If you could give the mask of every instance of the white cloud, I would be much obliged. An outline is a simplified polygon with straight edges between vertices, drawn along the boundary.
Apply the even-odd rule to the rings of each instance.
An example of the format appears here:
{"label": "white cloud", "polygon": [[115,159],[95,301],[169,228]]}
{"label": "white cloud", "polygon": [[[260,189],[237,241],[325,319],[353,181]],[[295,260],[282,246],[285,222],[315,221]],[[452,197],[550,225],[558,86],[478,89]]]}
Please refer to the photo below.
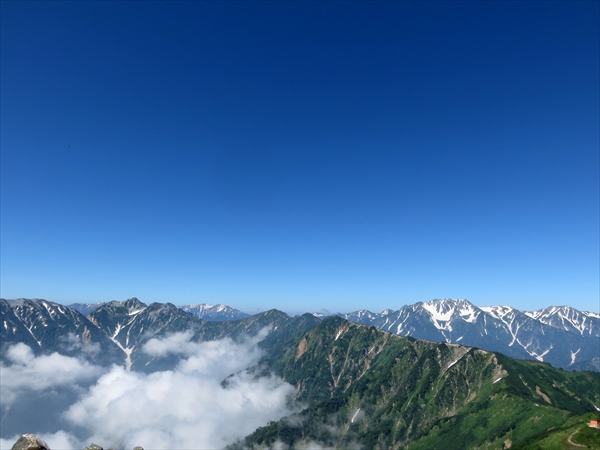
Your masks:
{"label": "white cloud", "polygon": [[[156,356],[177,353],[187,355],[173,371],[156,372],[149,375],[127,371],[117,366],[100,378],[84,397],[70,408],[66,415],[67,419],[74,424],[88,428],[93,434],[90,440],[118,448],[132,448],[137,445],[148,448],[221,448],[251,433],[258,427],[296,411],[288,404],[294,388],[274,375],[258,378],[242,369],[257,363],[261,353],[256,344],[263,335],[240,344],[228,339],[199,343],[189,342],[190,333],[181,333],[162,339],[153,339],[146,344],[143,351]],[[228,379],[228,387],[222,388],[221,381],[230,374],[240,371]]]}
{"label": "white cloud", "polygon": [[152,338],[142,348],[143,352],[155,357],[162,357],[172,354],[183,356],[176,370],[187,374],[196,373],[213,378],[222,379],[233,373],[257,363],[263,352],[255,345],[262,340],[268,332],[266,328],[257,335],[238,344],[228,337],[218,341],[196,342],[189,341],[193,333],[189,332],[175,333],[162,339]]}
{"label": "white cloud", "polygon": [[35,391],[41,391],[48,388],[58,386],[71,385],[95,379],[103,373],[103,369],[79,358],[66,356],[56,353],[35,357],[31,348],[21,342],[8,348],[6,356],[13,363],[7,366],[0,363],[1,378],[0,391],[0,397],[2,404],[11,403],[18,397],[19,393],[26,390]]}
{"label": "white cloud", "polygon": [[[175,369],[147,374],[126,371],[123,367],[114,366],[102,375],[92,366],[77,359],[55,354],[35,358],[30,349],[22,344],[11,348],[8,355],[13,365],[3,369],[2,385],[4,390],[4,369],[11,372],[10,386],[32,387],[38,382],[47,387],[82,376],[101,376],[64,414],[64,420],[74,428],[40,436],[54,449],[65,448],[82,448],[81,442],[69,432],[75,430],[87,430],[87,436],[83,441],[84,446],[94,442],[104,447],[129,448],[139,445],[146,449],[161,448],[222,448],[246,436],[261,426],[297,411],[289,402],[295,388],[274,375],[259,378],[245,369],[258,363],[262,353],[256,345],[266,332],[258,337],[239,343],[226,339],[201,343],[190,342],[191,333],[180,333],[161,339],[151,339],[143,350],[154,357],[177,353],[183,357]],[[26,381],[18,381],[17,373],[27,373]],[[10,448],[16,439],[6,447],[7,440],[2,440],[1,447]],[[232,373],[225,388],[220,383]]]}

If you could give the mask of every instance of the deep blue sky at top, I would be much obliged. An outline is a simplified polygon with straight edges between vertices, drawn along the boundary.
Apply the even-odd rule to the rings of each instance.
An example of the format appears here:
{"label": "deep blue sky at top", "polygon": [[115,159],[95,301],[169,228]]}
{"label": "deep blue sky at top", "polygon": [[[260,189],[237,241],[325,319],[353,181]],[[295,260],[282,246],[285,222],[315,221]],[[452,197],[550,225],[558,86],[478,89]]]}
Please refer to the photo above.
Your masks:
{"label": "deep blue sky at top", "polygon": [[593,2],[33,2],[1,2],[1,294],[3,298],[38,297],[61,302],[122,300],[135,295],[147,303],[154,301],[226,303],[248,312],[276,307],[289,312],[399,309],[403,304],[445,297],[466,298],[479,305],[508,304],[525,310],[566,303],[583,310],[599,311],[599,2]]}

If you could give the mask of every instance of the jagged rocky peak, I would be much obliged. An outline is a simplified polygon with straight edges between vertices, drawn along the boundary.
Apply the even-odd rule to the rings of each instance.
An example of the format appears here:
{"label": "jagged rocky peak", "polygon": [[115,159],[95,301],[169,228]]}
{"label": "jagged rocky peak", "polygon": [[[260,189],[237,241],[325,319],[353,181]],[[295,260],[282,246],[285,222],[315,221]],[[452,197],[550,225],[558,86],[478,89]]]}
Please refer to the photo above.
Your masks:
{"label": "jagged rocky peak", "polygon": [[147,305],[143,303],[135,297],[133,297],[123,302],[122,303],[124,307],[126,307],[129,312],[130,313],[141,310],[145,309]]}
{"label": "jagged rocky peak", "polygon": [[286,313],[277,309],[270,309],[270,310],[257,314],[257,317],[261,315],[265,317],[276,317],[289,318],[289,315]]}
{"label": "jagged rocky peak", "polygon": [[171,303],[163,303],[155,302],[151,304],[142,308],[131,311],[128,315],[131,316],[135,315],[142,311],[144,312],[143,316],[148,320],[154,321],[159,320],[164,320],[168,318],[176,317],[178,315],[183,314],[180,308]]}

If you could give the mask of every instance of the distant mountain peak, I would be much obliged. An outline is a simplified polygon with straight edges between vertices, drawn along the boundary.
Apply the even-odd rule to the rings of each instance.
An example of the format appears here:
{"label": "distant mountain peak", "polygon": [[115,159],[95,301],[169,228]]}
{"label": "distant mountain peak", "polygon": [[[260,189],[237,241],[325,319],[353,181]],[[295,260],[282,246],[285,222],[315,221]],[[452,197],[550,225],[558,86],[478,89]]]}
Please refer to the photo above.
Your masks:
{"label": "distant mountain peak", "polygon": [[449,322],[453,317],[457,316],[468,322],[473,322],[481,312],[481,310],[467,300],[463,299],[438,299],[421,303],[421,307],[427,311],[431,316],[432,320],[436,322],[437,326],[441,322]]}
{"label": "distant mountain peak", "polygon": [[100,307],[105,304],[104,302],[100,302],[98,303],[74,303],[66,305],[68,307],[77,311],[86,316]]}
{"label": "distant mountain peak", "polygon": [[202,303],[198,304],[191,304],[179,306],[179,308],[194,315],[198,318],[210,321],[224,321],[237,320],[249,317],[249,315],[229,306],[221,304],[211,304]]}
{"label": "distant mountain peak", "polygon": [[127,309],[132,310],[136,310],[141,309],[146,307],[147,305],[141,302],[138,298],[134,297],[132,297],[122,302],[122,305],[126,307]]}

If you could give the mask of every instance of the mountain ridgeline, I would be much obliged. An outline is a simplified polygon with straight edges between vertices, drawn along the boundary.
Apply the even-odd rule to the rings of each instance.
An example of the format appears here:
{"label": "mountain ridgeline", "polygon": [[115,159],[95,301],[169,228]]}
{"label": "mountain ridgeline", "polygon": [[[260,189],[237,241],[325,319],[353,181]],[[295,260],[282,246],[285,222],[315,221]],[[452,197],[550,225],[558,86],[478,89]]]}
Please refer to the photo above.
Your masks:
{"label": "mountain ridgeline", "polygon": [[[600,371],[600,314],[578,311],[568,306],[552,307],[532,312],[523,312],[507,306],[478,307],[465,300],[444,299],[407,305],[396,311],[386,310],[379,314],[364,310],[336,315],[355,323],[373,326],[398,335],[438,342],[454,343],[502,353],[516,359],[536,359],[567,370],[585,370]],[[264,316],[273,319],[278,315],[288,318],[284,313],[272,311],[250,316],[226,305],[187,305],[179,307],[169,303],[154,303],[148,306],[134,298],[126,301],[91,304],[76,303],[68,307],[44,300],[0,300],[3,323],[0,332],[4,343],[23,342],[33,348],[37,354],[73,346],[64,340],[69,333],[78,337],[82,345],[93,343],[101,348],[96,359],[135,367],[141,348],[150,338],[188,329],[194,330],[196,340],[214,339],[233,333],[243,333],[246,325],[258,321],[274,328],[281,324],[276,320],[260,319]],[[314,314],[321,318],[328,316]]]}
{"label": "mountain ridgeline", "polygon": [[143,351],[144,345],[151,339],[164,337],[177,332],[191,332],[191,341],[200,342],[228,337],[235,340],[248,336],[254,336],[266,328],[273,331],[259,344],[265,348],[273,347],[277,343],[290,340],[298,333],[316,325],[320,320],[309,314],[293,318],[280,311],[272,310],[237,320],[229,321],[211,321],[200,319],[194,314],[183,310],[170,303],[154,303],[147,305],[135,298],[124,301],[113,301],[101,304],[86,316],[69,307],[44,300],[31,300],[27,299],[11,300],[0,299],[0,316],[3,324],[0,330],[1,345],[0,360],[6,361],[6,350],[11,344],[23,343],[29,346],[36,355],[58,352],[62,354],[83,356],[91,362],[102,365],[116,364],[124,365],[126,369],[149,373],[157,370],[172,369],[176,363],[176,359],[167,357],[152,357]]}

